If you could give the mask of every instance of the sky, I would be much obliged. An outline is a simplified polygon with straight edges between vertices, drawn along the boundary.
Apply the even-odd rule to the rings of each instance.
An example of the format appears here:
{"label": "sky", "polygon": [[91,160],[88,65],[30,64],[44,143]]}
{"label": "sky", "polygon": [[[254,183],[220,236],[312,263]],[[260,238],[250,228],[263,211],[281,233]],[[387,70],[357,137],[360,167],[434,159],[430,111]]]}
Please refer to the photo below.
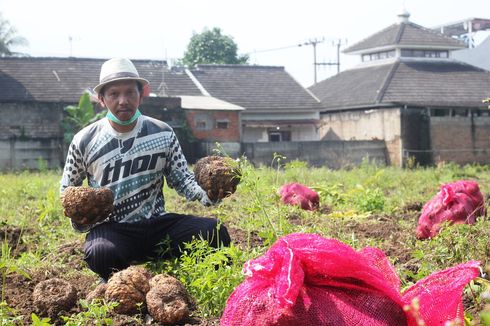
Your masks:
{"label": "sky", "polygon": [[[28,47],[13,49],[37,57],[81,57],[100,58],[123,57],[134,59],[166,60],[170,65],[183,56],[192,35],[216,27],[220,28],[223,34],[231,37],[238,46],[238,54],[249,54],[251,64],[274,66],[283,66],[288,73],[305,87],[311,86],[315,80],[320,81],[336,74],[338,67],[334,64],[340,61],[340,71],[354,67],[360,62],[359,56],[345,55],[341,51],[346,47],[354,44],[396,22],[397,16],[404,9],[410,13],[410,21],[429,28],[473,17],[490,19],[490,0],[342,0],[336,1],[300,0],[249,0],[245,1],[223,0],[139,0],[135,1],[115,0],[0,0],[0,13],[29,43]],[[314,54],[318,63],[328,63],[314,68]],[[341,53],[337,59],[338,48]]]}

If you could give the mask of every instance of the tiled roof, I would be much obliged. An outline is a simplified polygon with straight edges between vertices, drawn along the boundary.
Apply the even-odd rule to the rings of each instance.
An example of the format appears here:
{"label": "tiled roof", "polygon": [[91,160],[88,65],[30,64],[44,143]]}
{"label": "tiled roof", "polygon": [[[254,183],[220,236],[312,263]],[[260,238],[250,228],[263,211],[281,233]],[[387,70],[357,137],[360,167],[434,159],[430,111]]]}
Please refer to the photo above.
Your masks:
{"label": "tiled roof", "polygon": [[[280,110],[317,111],[321,108],[319,103],[309,91],[305,89],[285,71],[282,67],[232,65],[205,65],[199,66],[190,73],[168,70],[164,62],[151,60],[132,60],[141,76],[149,80],[151,92],[161,96],[199,96],[208,95],[245,108],[249,110]],[[17,101],[30,101],[76,103],[85,90],[93,88],[98,82],[100,68],[105,59],[77,58],[60,58],[26,57],[24,58],[0,58],[0,102]]]}
{"label": "tiled roof", "polygon": [[202,93],[185,71],[165,71],[163,78],[163,82],[155,91],[158,95],[163,96],[180,96],[184,95],[191,96],[202,96]]}
{"label": "tiled roof", "polygon": [[285,71],[284,67],[266,66],[242,65],[198,65],[196,69],[191,70],[192,74],[207,92],[212,96],[243,107],[247,109],[247,112],[260,111],[284,112],[285,111],[316,111],[320,109],[320,105],[316,98]]}
{"label": "tiled roof", "polygon": [[490,72],[464,63],[448,60],[431,61],[402,59],[389,64],[348,70],[315,85],[309,88],[321,101],[323,106],[326,110],[337,110],[353,108],[374,107],[404,104],[416,106],[486,108],[482,100],[490,95]]}
{"label": "tiled roof", "polygon": [[[17,101],[31,101],[77,103],[84,90],[93,88],[98,82],[101,64],[107,59],[38,57],[25,57],[21,58],[0,58],[0,102]],[[164,62],[149,60],[132,60],[141,76],[149,80],[151,87],[161,84],[162,76],[161,72],[164,66]]]}
{"label": "tiled roof", "polygon": [[410,22],[403,22],[401,23],[394,24],[347,48],[342,52],[346,53],[367,52],[369,51],[367,50],[382,47],[399,47],[404,48],[412,46],[425,46],[428,48],[439,47],[437,48],[454,49],[465,48],[466,46],[463,42],[446,36],[438,32]]}

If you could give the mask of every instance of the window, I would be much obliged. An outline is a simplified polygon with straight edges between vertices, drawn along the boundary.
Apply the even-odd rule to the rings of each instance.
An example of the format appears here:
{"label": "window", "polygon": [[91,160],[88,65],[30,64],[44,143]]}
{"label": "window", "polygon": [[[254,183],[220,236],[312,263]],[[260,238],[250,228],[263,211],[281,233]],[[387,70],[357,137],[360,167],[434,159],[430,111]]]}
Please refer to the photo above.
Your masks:
{"label": "window", "polygon": [[289,131],[273,131],[269,132],[269,141],[272,142],[290,141],[291,139],[291,132]]}
{"label": "window", "polygon": [[401,56],[404,57],[417,57],[436,58],[448,58],[448,51],[442,50],[422,50],[406,49],[402,49],[401,52]]}
{"label": "window", "polygon": [[196,129],[199,130],[206,130],[206,121],[196,121]]}
{"label": "window", "polygon": [[391,58],[395,57],[395,50],[389,50],[391,51],[375,52],[377,53],[363,54],[362,57],[362,61],[365,62],[382,59]]}
{"label": "window", "polygon": [[228,129],[229,127],[229,122],[226,120],[220,120],[216,121],[216,128],[219,129]]}

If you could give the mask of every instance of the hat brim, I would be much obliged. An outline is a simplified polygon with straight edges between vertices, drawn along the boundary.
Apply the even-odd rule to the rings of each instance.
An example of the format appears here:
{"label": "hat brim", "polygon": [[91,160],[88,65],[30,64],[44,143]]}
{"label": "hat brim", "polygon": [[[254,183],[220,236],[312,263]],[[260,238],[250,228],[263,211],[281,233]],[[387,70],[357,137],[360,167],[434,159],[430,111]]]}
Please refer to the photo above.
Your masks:
{"label": "hat brim", "polygon": [[94,92],[98,94],[103,87],[111,83],[119,81],[128,80],[133,80],[138,82],[142,84],[142,86],[148,85],[149,83],[149,81],[143,78],[137,77],[119,77],[121,78],[116,78],[100,83],[93,88]]}

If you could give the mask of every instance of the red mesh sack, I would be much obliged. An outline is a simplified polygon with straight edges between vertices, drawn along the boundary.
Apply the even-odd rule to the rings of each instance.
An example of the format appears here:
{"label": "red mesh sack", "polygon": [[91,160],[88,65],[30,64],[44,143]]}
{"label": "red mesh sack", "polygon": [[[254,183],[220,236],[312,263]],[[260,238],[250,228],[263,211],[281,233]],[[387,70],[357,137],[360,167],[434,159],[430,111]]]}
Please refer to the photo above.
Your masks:
{"label": "red mesh sack", "polygon": [[425,321],[425,325],[444,325],[448,321],[459,320],[462,326],[464,319],[464,310],[462,302],[461,294],[464,288],[468,283],[479,275],[479,262],[475,261],[470,261],[432,274],[418,282],[403,293],[402,300],[408,306],[412,305],[413,300],[417,299],[419,303],[418,311],[412,311],[412,314],[419,319]]}
{"label": "red mesh sack", "polygon": [[319,208],[319,196],[317,192],[306,186],[299,183],[290,183],[282,186],[279,190],[279,194],[283,203],[290,205],[298,205],[303,209],[312,211]]}
{"label": "red mesh sack", "polygon": [[442,185],[439,192],[429,201],[424,206],[418,222],[416,232],[417,238],[422,239],[432,238],[438,234],[443,223],[447,221],[451,224],[465,223],[470,224],[474,224],[478,216],[486,215],[486,210],[482,194],[477,183],[473,181],[467,181],[464,180]]}
{"label": "red mesh sack", "polygon": [[[247,278],[235,290],[228,299],[221,321],[221,325],[362,325],[417,325],[418,315],[414,315],[413,310],[404,311],[404,307],[433,285],[429,276],[421,288],[416,284],[402,297],[400,293],[400,281],[388,259],[381,250],[374,248],[366,248],[358,251],[334,239],[327,239],[315,234],[302,234],[298,233],[286,236],[278,240],[264,255],[245,264],[243,271]],[[444,297],[461,305],[461,290],[468,281],[478,275],[478,262],[460,268],[461,274],[466,270],[467,277],[461,280],[445,278],[453,284],[444,291]],[[421,308],[417,312],[428,318],[437,318],[438,301],[422,295],[419,300]],[[453,305],[447,306],[444,302],[445,316],[459,316],[452,309]],[[445,276],[452,277],[454,273],[438,275],[434,284],[442,284]],[[429,320],[425,320],[426,325],[432,325]],[[425,308],[426,300],[431,308]]]}

